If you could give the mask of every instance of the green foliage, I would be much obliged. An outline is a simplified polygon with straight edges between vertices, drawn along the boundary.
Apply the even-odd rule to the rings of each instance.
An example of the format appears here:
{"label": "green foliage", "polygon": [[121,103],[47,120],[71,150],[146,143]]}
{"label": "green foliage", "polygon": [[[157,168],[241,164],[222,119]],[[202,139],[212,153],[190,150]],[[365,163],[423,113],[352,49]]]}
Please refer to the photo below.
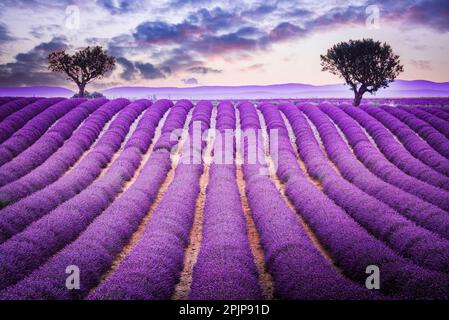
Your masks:
{"label": "green foliage", "polygon": [[[86,91],[84,93],[84,98],[91,99],[99,98],[103,98],[105,96],[102,93],[98,92],[88,93],[90,92]],[[77,94],[73,95],[72,98],[80,98],[80,96],[78,92]]]}
{"label": "green foliage", "polygon": [[369,39],[351,40],[348,42],[342,42],[335,45],[327,51],[326,55],[321,55],[321,59],[322,71],[328,71],[344,79],[354,92],[355,96],[354,105],[359,105],[363,94],[367,92],[373,94],[381,88],[388,87],[389,83],[393,82],[398,75],[403,71],[403,67],[400,63],[399,56],[394,54],[392,49],[387,43],[383,43]]}
{"label": "green foliage", "polygon": [[96,46],[94,47],[88,47],[75,53],[74,55],[70,55],[63,51],[54,52],[50,53],[48,58],[49,64],[49,70],[66,74],[68,78],[76,83],[79,89],[79,96],[82,97],[85,95],[85,86],[94,79],[98,79],[114,69],[117,60],[113,56],[108,56],[107,52],[100,46]]}

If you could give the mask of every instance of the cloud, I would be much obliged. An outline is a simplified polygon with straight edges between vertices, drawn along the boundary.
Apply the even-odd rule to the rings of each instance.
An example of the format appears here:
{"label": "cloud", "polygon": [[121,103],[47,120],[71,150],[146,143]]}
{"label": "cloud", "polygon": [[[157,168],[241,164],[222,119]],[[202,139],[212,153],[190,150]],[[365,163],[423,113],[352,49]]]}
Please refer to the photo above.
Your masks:
{"label": "cloud", "polygon": [[60,36],[58,37],[54,37],[51,41],[47,42],[44,42],[36,46],[33,50],[35,53],[36,51],[47,54],[54,51],[58,51],[65,50],[68,48],[67,39],[65,36]]}
{"label": "cloud", "polygon": [[107,10],[110,14],[114,15],[127,14],[125,13],[135,12],[140,10],[144,8],[145,1],[139,0],[97,0],[96,3],[100,6]]}
{"label": "cloud", "polygon": [[[133,38],[132,36],[127,34],[123,34],[112,38],[110,39],[101,39],[100,43],[104,41],[107,45],[108,51],[111,55],[116,56],[123,56],[130,52],[135,47],[135,43]],[[95,39],[91,39],[91,41],[95,43],[95,41],[92,41]],[[96,42],[97,45],[99,43],[97,42]]]}
{"label": "cloud", "polygon": [[262,4],[242,12],[242,16],[253,18],[259,18],[274,12],[277,8],[277,4],[272,5],[268,4]]}
{"label": "cloud", "polygon": [[118,59],[117,57],[117,63],[123,67],[123,71],[120,75],[121,78],[128,81],[133,79],[136,75],[138,72],[137,68],[135,67],[134,63],[123,57],[119,57]]}
{"label": "cloud", "polygon": [[286,40],[304,35],[308,32],[307,31],[298,26],[288,22],[282,22],[270,31],[268,38],[271,42],[277,42]]}
{"label": "cloud", "polygon": [[240,36],[237,32],[217,36],[213,35],[207,35],[201,38],[200,40],[193,43],[189,44],[190,49],[207,56],[220,54],[220,55],[231,52],[246,51],[256,50],[259,49],[259,42],[257,39],[253,39]]}
{"label": "cloud", "polygon": [[184,79],[180,80],[185,84],[190,85],[197,85],[199,83],[197,79],[195,78],[186,78],[188,79]]}
{"label": "cloud", "polygon": [[[265,27],[261,27],[256,24],[250,23],[242,18],[243,15],[232,11],[226,11],[221,8],[217,7],[211,10],[204,8],[191,13],[181,23],[173,23],[162,21],[147,21],[139,24],[132,34],[139,47],[146,47],[159,46],[159,50],[163,51],[164,46],[171,46],[176,45],[180,53],[172,54],[173,58],[169,58],[161,65],[172,70],[179,69],[184,63],[177,61],[186,61],[191,63],[196,54],[204,58],[220,54],[250,52],[266,48],[274,43],[305,35],[307,31],[292,23],[288,22],[280,23],[271,30],[265,31]],[[244,15],[267,14],[275,10],[275,6],[260,5],[252,9],[244,11]],[[183,56],[187,54],[187,59]]]}
{"label": "cloud", "polygon": [[202,29],[187,22],[179,24],[171,24],[161,21],[155,21],[153,22],[145,22],[138,25],[133,35],[134,39],[140,43],[144,42],[148,42],[150,44],[161,44],[174,43],[182,41],[191,36],[200,33]]}
{"label": "cloud", "polygon": [[410,22],[423,25],[427,25],[439,31],[445,32],[449,31],[449,1],[444,0],[440,1],[434,0],[429,0],[427,1],[420,1],[410,7],[403,13],[406,20]]}
{"label": "cloud", "polygon": [[301,8],[294,8],[294,9],[287,11],[286,14],[287,17],[304,18],[308,18],[312,16],[313,14],[313,12],[309,10]]}
{"label": "cloud", "polygon": [[230,9],[226,10],[219,7],[215,7],[214,9],[210,10],[203,8],[192,13],[188,15],[185,21],[187,23],[199,26],[203,29],[208,31],[214,33],[220,30],[228,30],[240,25],[244,22],[242,18],[238,12],[235,12]]}
{"label": "cloud", "polygon": [[53,51],[64,50],[68,47],[66,43],[67,39],[64,37],[54,37],[51,41],[42,43],[39,44],[29,51],[25,53],[20,53],[15,56],[15,61],[13,62],[0,65],[0,85],[4,86],[43,85],[59,85],[64,82],[64,76],[60,74],[50,72],[47,70],[48,58],[48,54]]}
{"label": "cloud", "polygon": [[201,66],[196,66],[198,67],[192,67],[187,69],[186,71],[191,73],[200,74],[207,74],[211,73],[215,74],[222,73],[222,70],[215,69]]}
{"label": "cloud", "polygon": [[188,68],[187,72],[201,74],[222,72],[219,70],[200,66],[192,67],[189,66],[202,63],[200,61],[196,61],[189,55],[187,53],[177,49],[175,49],[168,53],[168,57],[164,58],[162,63],[156,65],[139,61],[132,61],[124,57],[117,58],[117,63],[121,66],[123,70],[119,75],[121,79],[128,81],[140,78],[149,79],[156,79],[165,78],[179,71],[182,71]]}
{"label": "cloud", "polygon": [[10,34],[7,28],[7,26],[1,23],[0,24],[0,45],[7,42],[13,41],[14,39]]}
{"label": "cloud", "polygon": [[167,70],[163,68],[158,67],[150,63],[137,61],[131,61],[124,57],[117,58],[117,63],[122,67],[123,71],[119,75],[121,79],[128,81],[136,79],[139,77],[145,79],[150,79],[152,80],[157,79],[161,79],[166,78],[166,74],[170,74],[170,70]]}
{"label": "cloud", "polygon": [[211,0],[174,0],[169,3],[169,8],[179,8],[187,6],[196,6],[208,3]]}
{"label": "cloud", "polygon": [[2,0],[0,3],[0,8],[4,9],[11,8],[34,8],[32,9],[40,8],[38,9],[45,8],[47,9],[52,8],[64,8],[69,5],[73,4],[73,0],[60,0],[56,1],[36,0]]}
{"label": "cloud", "polygon": [[252,37],[259,36],[263,34],[263,32],[257,28],[253,26],[246,26],[238,29],[235,33],[237,35],[241,37]]}
{"label": "cloud", "polygon": [[29,33],[34,37],[40,39],[44,38],[49,35],[47,34],[51,34],[53,35],[57,33],[61,30],[61,26],[57,24],[50,24],[44,26],[44,25],[33,27],[31,29]]}
{"label": "cloud", "polygon": [[[147,21],[140,23],[132,34],[135,40],[140,44],[145,43],[162,45],[194,42],[209,37],[213,37],[218,38],[215,32],[232,28],[239,24],[241,20],[239,17],[216,6],[212,11],[204,8],[191,13],[180,23],[171,23],[159,20],[153,21]],[[253,27],[246,27],[239,32],[253,33],[258,30]]]}
{"label": "cloud", "polygon": [[420,26],[424,26],[441,32],[445,32],[449,31],[449,2],[444,0],[417,0],[407,1],[385,0],[380,1],[376,0],[369,0],[365,3],[365,7],[368,5],[378,5],[381,11],[381,19],[384,20],[396,22],[400,22],[404,25],[409,27],[411,25]]}
{"label": "cloud", "polygon": [[153,64],[149,63],[135,62],[135,67],[139,70],[141,74],[144,79],[153,79],[166,78],[166,77],[160,69],[156,68]]}
{"label": "cloud", "polygon": [[159,66],[163,70],[168,74],[173,74],[181,70],[184,70],[190,67],[197,65],[202,65],[202,61],[196,58],[193,53],[191,53],[189,48],[181,46],[168,51],[163,53],[162,61]]}
{"label": "cloud", "polygon": [[358,6],[348,5],[350,6],[341,7],[341,6],[332,8],[321,14],[308,20],[305,24],[304,28],[307,32],[328,30],[328,29],[351,25],[364,25],[367,18],[366,11],[367,5],[362,5]]}

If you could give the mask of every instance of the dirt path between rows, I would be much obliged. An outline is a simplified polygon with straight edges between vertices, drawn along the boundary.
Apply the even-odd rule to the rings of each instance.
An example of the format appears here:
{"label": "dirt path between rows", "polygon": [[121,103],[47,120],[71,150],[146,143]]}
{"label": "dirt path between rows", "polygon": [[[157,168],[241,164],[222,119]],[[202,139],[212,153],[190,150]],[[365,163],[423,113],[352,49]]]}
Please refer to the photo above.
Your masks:
{"label": "dirt path between rows", "polygon": [[[206,198],[206,193],[209,180],[210,163],[212,159],[211,154],[213,146],[213,140],[211,136],[209,136],[208,142],[203,154],[203,164],[204,166],[202,174],[199,181],[200,191],[196,201],[193,225],[190,234],[189,244],[186,248],[184,254],[184,266],[180,276],[180,280],[175,288],[172,298],[174,300],[187,300],[189,297],[192,281],[193,273],[193,268],[196,263],[201,246],[202,238],[202,232],[204,209]],[[217,108],[215,105],[211,115],[211,124],[210,128],[215,128]]]}
{"label": "dirt path between rows", "polygon": [[247,224],[247,229],[249,245],[253,255],[255,264],[259,274],[259,284],[261,288],[264,299],[269,300],[273,299],[274,293],[274,283],[271,274],[266,270],[265,263],[265,256],[263,248],[260,242],[260,236],[258,232],[252,216],[251,210],[248,204],[248,200],[246,194],[246,184],[243,173],[242,168],[241,142],[240,125],[240,115],[239,110],[236,109],[237,128],[236,141],[236,180],[239,191],[244,214]]}

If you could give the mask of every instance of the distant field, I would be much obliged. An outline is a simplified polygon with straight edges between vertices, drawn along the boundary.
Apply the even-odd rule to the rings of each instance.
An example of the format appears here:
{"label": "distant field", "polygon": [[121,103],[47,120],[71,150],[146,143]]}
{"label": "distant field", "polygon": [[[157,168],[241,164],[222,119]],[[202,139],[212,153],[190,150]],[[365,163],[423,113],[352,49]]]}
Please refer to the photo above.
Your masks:
{"label": "distant field", "polygon": [[[449,98],[365,99],[360,107],[351,107],[351,99],[262,99],[222,101],[94,99],[0,97],[0,299],[418,299],[449,299]],[[379,288],[370,287],[370,270],[379,270]],[[69,276],[78,272],[78,282]]]}

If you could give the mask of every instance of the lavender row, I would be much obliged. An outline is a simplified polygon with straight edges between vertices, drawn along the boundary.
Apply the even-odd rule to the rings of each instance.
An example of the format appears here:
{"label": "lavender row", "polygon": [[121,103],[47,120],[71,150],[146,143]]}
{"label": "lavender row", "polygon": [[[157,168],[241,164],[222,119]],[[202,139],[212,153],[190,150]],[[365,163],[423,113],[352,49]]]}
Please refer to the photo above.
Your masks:
{"label": "lavender row", "polygon": [[[0,211],[0,244],[24,229],[31,223],[40,218],[58,206],[62,203],[78,194],[95,180],[117,151],[121,145],[131,125],[134,121],[135,111],[141,112],[145,106],[138,102],[122,110],[105,133],[91,151],[71,170],[60,179],[44,188],[17,202],[7,207]],[[129,101],[125,99],[118,99],[113,102],[123,107],[129,104]]]}
{"label": "lavender row", "polygon": [[327,128],[325,134],[321,137],[328,156],[335,164],[344,178],[355,185],[360,189],[365,192],[384,202],[407,218],[415,222],[419,225],[440,235],[445,238],[449,238],[449,218],[446,211],[405,191],[382,180],[373,174],[363,165],[357,160],[339,134],[331,121],[318,108],[303,106],[299,108],[311,118],[312,122],[320,123]]}
{"label": "lavender row", "polygon": [[[36,142],[55,122],[74,108],[87,100],[83,99],[72,99],[70,100],[65,100],[52,106],[51,106],[36,116],[24,125],[21,129],[16,132],[9,138],[0,145],[0,166],[8,162]],[[8,183],[4,181],[2,175],[0,172],[0,186]]]}
{"label": "lavender row", "polygon": [[[265,253],[265,261],[267,270],[272,275],[275,286],[274,298],[285,299],[367,299],[376,297],[376,295],[350,281],[337,272],[315,247],[302,226],[295,212],[290,209],[269,177],[260,173],[260,169],[266,168],[266,164],[263,160],[253,164],[244,162],[243,167],[248,201]],[[286,140],[290,144],[286,131],[280,130],[278,137],[279,155],[281,159],[278,169],[278,174],[282,172],[286,174],[279,177],[285,181],[290,172],[293,172],[291,166],[292,160],[296,163],[295,155],[286,146]],[[256,130],[261,129],[257,112],[251,103],[241,103],[239,107],[240,113],[240,121],[242,130]],[[269,128],[273,128],[274,123],[268,123]],[[244,140],[242,144],[249,144],[248,140]],[[266,116],[265,107],[261,109]],[[303,199],[308,200],[305,193]],[[310,184],[307,188],[314,188]],[[319,198],[313,202],[321,201]],[[301,174],[296,178],[301,179]]]}
{"label": "lavender row", "polygon": [[[0,149],[0,158],[0,162],[7,162],[0,169],[0,186],[3,186],[23,176],[41,164],[51,156],[55,151],[61,147],[64,143],[73,133],[76,128],[96,109],[108,101],[105,99],[98,99],[91,101],[87,101],[73,108],[73,105],[67,108],[68,113],[60,119],[49,129],[42,135],[43,132],[37,132],[40,130],[33,130],[33,134],[42,134],[34,143],[29,136],[19,135],[16,140],[12,137],[3,144],[4,149]],[[25,139],[27,143],[19,143]],[[31,146],[27,146],[28,142],[33,144]],[[50,107],[47,111],[52,111]],[[1,152],[3,150],[7,152]]]}
{"label": "lavender row", "polygon": [[[313,157],[305,155],[304,160],[310,174],[318,179],[323,187],[323,191],[338,205],[346,210],[352,218],[365,228],[378,239],[384,242],[395,251],[422,266],[436,271],[447,272],[449,265],[449,241],[443,239],[431,232],[418,226],[404,217],[384,203],[372,196],[367,194],[337,174],[328,162],[327,158],[319,148],[314,148]],[[326,140],[330,141],[332,136],[339,135],[323,113],[321,122],[317,112],[313,119],[321,136],[326,136]],[[352,155],[341,153],[339,159],[348,163],[352,162]],[[333,142],[338,145],[337,139]]]}
{"label": "lavender row", "polygon": [[3,105],[12,101],[20,99],[17,97],[0,97],[0,107],[3,107]]}
{"label": "lavender row", "polygon": [[[249,244],[247,232],[247,226],[243,211],[240,195],[236,181],[236,170],[235,161],[231,164],[224,164],[226,152],[234,151],[233,160],[235,156],[235,147],[229,151],[223,140],[225,136],[225,130],[235,130],[236,122],[234,106],[228,102],[223,102],[218,105],[216,129],[222,136],[215,140],[213,151],[214,155],[214,162],[210,167],[209,182],[207,188],[203,217],[202,238],[200,250],[193,272],[190,299],[234,300],[249,299],[261,299],[261,292],[258,281],[258,274]],[[231,144],[235,146],[235,137]]]}
{"label": "lavender row", "polygon": [[[189,240],[189,232],[193,224],[196,200],[200,190],[199,181],[203,171],[203,164],[187,164],[182,159],[176,169],[174,178],[156,209],[142,236],[131,252],[118,267],[88,298],[97,299],[170,299],[177,283],[183,267],[184,250]],[[212,108],[212,103],[205,101],[200,101],[194,109],[190,125],[204,117],[210,119]],[[190,149],[191,135],[183,147],[182,158],[190,156],[186,153],[186,148]],[[203,127],[203,132],[208,128]]]}
{"label": "lavender row", "polygon": [[416,135],[414,131],[394,116],[380,108],[372,108],[364,106],[359,107],[375,118],[379,121],[394,134],[397,138],[412,155],[435,170],[449,177],[449,163],[446,158],[441,155],[428,144]]}
{"label": "lavender row", "polygon": [[177,147],[177,141],[174,141],[172,134],[177,130],[183,127],[186,120],[185,117],[186,112],[190,112],[193,107],[192,103],[187,100],[181,100],[176,103],[176,107],[171,112],[172,121],[166,122],[165,123],[161,131],[161,135],[158,140],[155,144],[153,149],[156,151],[159,150],[166,150],[171,151],[172,147]]}
{"label": "lavender row", "polygon": [[0,143],[2,143],[8,139],[11,135],[25,125],[28,121],[32,119],[47,108],[51,106],[60,102],[66,100],[62,98],[49,98],[47,99],[42,99],[30,104],[29,104],[20,110],[12,114],[5,119],[0,123]]}
{"label": "lavender row", "polygon": [[[110,267],[116,257],[138,227],[143,217],[147,214],[152,203],[171,166],[169,150],[160,150],[153,152],[136,180],[127,191],[122,194],[117,200],[87,227],[75,241],[68,245],[61,251],[42,266],[16,285],[9,288],[0,296],[4,299],[80,299],[86,297],[91,289],[97,286],[102,276]],[[65,286],[65,269],[69,264],[78,266],[82,274],[79,291],[69,291]],[[177,124],[174,128],[186,118],[189,109],[185,108],[186,104],[181,102],[172,107],[164,125],[165,127]],[[141,140],[151,141],[150,133],[143,126],[139,136]],[[168,131],[162,130],[162,134]],[[147,134],[146,138],[141,134]]]}
{"label": "lavender row", "polygon": [[382,109],[388,112],[393,115],[407,125],[417,133],[423,139],[438,152],[449,160],[449,142],[447,138],[437,130],[429,124],[424,121],[405,111],[398,108],[392,108],[387,106],[383,106]]}
{"label": "lavender row", "polygon": [[416,117],[426,122],[436,129],[437,130],[447,138],[449,138],[449,123],[446,121],[430,113],[424,111],[418,108],[412,108],[400,107],[400,109],[408,112],[412,114]]}
{"label": "lavender row", "polygon": [[37,98],[22,98],[20,99],[11,99],[5,100],[5,103],[1,105],[0,112],[0,122],[15,112],[20,110],[26,106],[37,101],[39,99]]}
{"label": "lavender row", "polygon": [[[0,279],[0,288],[13,284],[23,278],[42,264],[50,257],[76,238],[92,221],[114,201],[116,196],[123,188],[126,182],[132,178],[141,161],[142,152],[138,147],[131,145],[126,147],[112,164],[105,174],[77,195],[64,203],[31,225],[25,230],[11,238],[0,246],[0,251],[4,258],[0,263],[0,273],[6,275],[6,279]],[[144,124],[135,132],[149,131],[151,137],[147,144],[147,149],[155,133],[155,128],[168,107],[163,104],[158,104],[149,115],[145,114],[140,121]],[[134,119],[152,104],[147,100],[132,103],[127,108],[128,112],[127,117]]]}
{"label": "lavender row", "polygon": [[445,112],[442,108],[432,107],[420,107],[419,109],[427,112],[440,118],[446,121],[449,121],[449,113]]}
{"label": "lavender row", "polygon": [[339,108],[324,105],[319,108],[327,114],[340,129],[346,138],[353,151],[353,153],[347,148],[340,150],[349,150],[371,172],[386,182],[439,207],[449,212],[449,193],[446,191],[417,179],[406,174],[386,159],[371,142],[362,130],[356,121]]}
{"label": "lavender row", "polygon": [[[388,208],[382,207],[371,198],[367,197],[337,178],[326,160],[310,126],[304,115],[292,106],[288,105],[280,107],[286,115],[295,134],[298,151],[312,177],[324,181],[323,189],[329,197],[343,205],[344,209],[355,206],[347,213],[319,190],[303,179],[298,179],[299,174],[294,173],[287,182],[286,191],[294,205],[314,231],[320,241],[330,253],[336,264],[342,269],[345,274],[355,281],[364,283],[366,275],[365,270],[368,265],[378,265],[381,275],[380,290],[386,294],[416,299],[421,298],[446,298],[449,294],[449,289],[447,283],[448,276],[439,272],[428,270],[411,263],[396,253],[382,242],[374,237],[363,227],[350,216],[351,215],[372,231],[380,234],[383,228],[388,231],[383,233],[386,240],[390,237],[389,242],[400,241],[403,234],[399,232],[395,237],[389,235],[388,230],[393,233],[394,229],[385,224],[381,220],[377,221],[377,215],[394,223],[396,227],[401,227],[404,219],[396,220],[399,216],[390,210],[384,217],[382,210]],[[414,226],[409,223],[403,230],[407,232]]]}
{"label": "lavender row", "polygon": [[112,117],[118,112],[125,107],[126,103],[122,102],[110,101],[100,107],[89,116],[85,121],[64,144],[64,145],[49,157],[46,161],[30,172],[22,177],[0,188],[0,206],[5,206],[15,202],[49,185],[58,179],[77,162],[86,150],[90,148],[100,134],[101,130]]}
{"label": "lavender row", "polygon": [[418,159],[412,156],[402,144],[398,142],[386,128],[377,120],[359,108],[348,106],[341,106],[342,110],[344,111],[359,123],[369,134],[373,139],[379,149],[387,159],[393,163],[399,168],[406,173],[428,183],[446,190],[449,190],[449,177],[431,168]]}
{"label": "lavender row", "polygon": [[311,120],[317,126],[323,127],[324,129],[318,128],[324,147],[329,158],[336,166],[343,177],[350,182],[366,193],[387,204],[408,219],[429,230],[434,232],[449,240],[449,217],[444,210],[386,182],[376,176],[372,173],[362,164],[355,157],[341,137],[333,124],[325,114],[317,108],[313,107],[301,106],[300,108]]}

